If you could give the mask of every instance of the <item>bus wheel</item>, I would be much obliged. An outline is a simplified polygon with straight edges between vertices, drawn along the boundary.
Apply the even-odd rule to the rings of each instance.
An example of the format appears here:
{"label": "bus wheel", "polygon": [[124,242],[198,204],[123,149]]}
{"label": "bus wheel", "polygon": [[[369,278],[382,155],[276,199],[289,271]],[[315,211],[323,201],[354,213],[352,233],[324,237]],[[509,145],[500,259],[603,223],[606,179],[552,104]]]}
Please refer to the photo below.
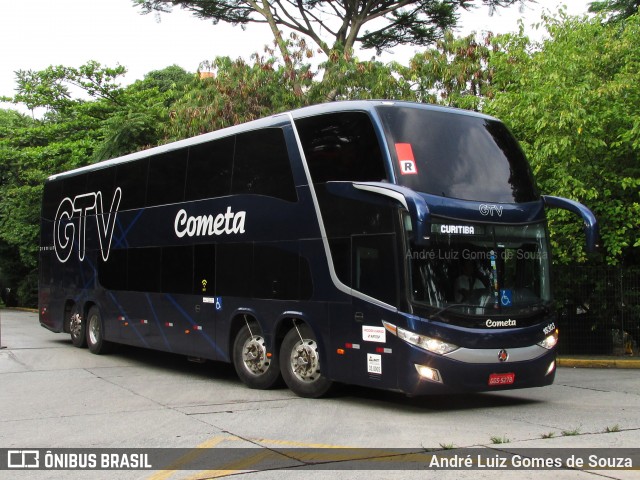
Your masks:
{"label": "bus wheel", "polygon": [[280,354],[281,369],[284,380],[290,389],[299,396],[309,398],[319,398],[329,393],[333,383],[322,374],[317,343],[312,331],[306,325],[302,324],[291,329],[286,335],[283,341]]}
{"label": "bus wheel", "polygon": [[77,304],[71,309],[69,323],[69,329],[71,338],[73,345],[79,348],[83,348],[86,347],[86,336],[85,332],[86,330],[85,319],[83,318],[79,308]]}
{"label": "bus wheel", "polygon": [[110,351],[112,344],[104,339],[103,334],[103,324],[98,306],[92,306],[87,317],[86,339],[89,350],[95,354],[102,354],[107,353]]}
{"label": "bus wheel", "polygon": [[235,339],[233,347],[233,361],[236,372],[245,385],[251,388],[258,389],[268,389],[277,385],[281,380],[279,363],[276,352],[268,353],[266,347],[265,340],[259,327],[256,323],[252,322],[249,324],[245,324],[238,333]]}

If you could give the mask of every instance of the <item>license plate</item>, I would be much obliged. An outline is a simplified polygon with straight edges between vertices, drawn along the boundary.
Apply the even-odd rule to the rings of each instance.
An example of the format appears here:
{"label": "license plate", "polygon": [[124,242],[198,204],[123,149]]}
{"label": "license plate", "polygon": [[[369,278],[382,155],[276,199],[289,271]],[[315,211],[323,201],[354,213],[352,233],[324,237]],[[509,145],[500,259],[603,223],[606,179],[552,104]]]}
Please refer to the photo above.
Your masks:
{"label": "license plate", "polygon": [[502,373],[500,374],[490,374],[488,384],[489,386],[493,386],[510,385],[514,383],[515,379],[515,373]]}

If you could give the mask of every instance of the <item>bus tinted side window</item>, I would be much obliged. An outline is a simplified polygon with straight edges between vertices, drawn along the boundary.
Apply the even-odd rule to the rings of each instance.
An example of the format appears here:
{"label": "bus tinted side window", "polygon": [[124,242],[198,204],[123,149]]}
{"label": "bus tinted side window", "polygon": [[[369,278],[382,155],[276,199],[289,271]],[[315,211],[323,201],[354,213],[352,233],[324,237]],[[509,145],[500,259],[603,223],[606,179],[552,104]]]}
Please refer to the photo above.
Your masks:
{"label": "bus tinted side window", "polygon": [[115,180],[115,169],[108,168],[92,171],[87,174],[87,179],[86,192],[101,192],[104,204],[105,211],[109,211],[115,188],[114,184]]}
{"label": "bus tinted side window", "polygon": [[121,270],[127,272],[126,276],[127,282],[125,289],[121,284],[119,289],[124,289],[132,291],[149,292],[156,292],[160,290],[160,277],[162,261],[160,248],[132,248],[127,251],[126,268]]}
{"label": "bus tinted side window", "polygon": [[236,138],[236,148],[233,168],[232,189],[232,194],[249,194],[264,195],[278,198],[288,201],[297,201],[297,196],[283,130],[279,128],[269,128],[238,134]]}
{"label": "bus tinted side window", "polygon": [[113,290],[121,290],[176,294],[198,294],[213,293],[215,289],[215,245],[205,244],[192,246],[145,247],[113,250],[107,262],[100,259],[98,264],[99,282],[103,287]]}
{"label": "bus tinted side window", "polygon": [[170,204],[180,202],[184,199],[187,153],[187,149],[181,149],[159,155],[151,159],[149,167],[146,202],[147,206],[152,206]]}
{"label": "bus tinted side window", "polygon": [[174,246],[172,247],[164,247],[162,250],[162,256],[161,291],[166,293],[185,294],[190,294],[193,290],[193,246]]}
{"label": "bus tinted side window", "polygon": [[87,174],[81,174],[68,177],[63,180],[63,193],[64,197],[73,200],[76,196],[81,195],[87,193],[86,189],[87,179]]}
{"label": "bus tinted side window", "polygon": [[235,143],[235,137],[229,137],[189,147],[188,167],[186,185],[185,201],[191,201],[229,195],[231,188],[231,176]]}
{"label": "bus tinted side window", "polygon": [[116,186],[122,188],[122,196],[119,211],[136,209],[144,207],[145,196],[146,192],[147,169],[148,159],[142,159],[136,161],[124,163],[117,166],[116,175]]}
{"label": "bus tinted side window", "polygon": [[379,143],[369,116],[362,112],[343,112],[317,116],[296,120],[296,125],[314,184],[323,183],[330,181],[378,181],[385,180],[387,176]]}

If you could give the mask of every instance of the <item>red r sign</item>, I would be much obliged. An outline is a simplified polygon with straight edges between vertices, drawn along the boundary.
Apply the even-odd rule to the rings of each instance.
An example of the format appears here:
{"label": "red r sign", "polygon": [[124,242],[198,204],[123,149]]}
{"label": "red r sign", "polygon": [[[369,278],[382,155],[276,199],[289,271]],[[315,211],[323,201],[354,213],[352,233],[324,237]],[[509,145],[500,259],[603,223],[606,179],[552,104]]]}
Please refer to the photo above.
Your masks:
{"label": "red r sign", "polygon": [[403,175],[413,175],[418,174],[417,168],[414,156],[412,149],[411,144],[407,143],[396,143],[395,146],[400,169],[400,173]]}

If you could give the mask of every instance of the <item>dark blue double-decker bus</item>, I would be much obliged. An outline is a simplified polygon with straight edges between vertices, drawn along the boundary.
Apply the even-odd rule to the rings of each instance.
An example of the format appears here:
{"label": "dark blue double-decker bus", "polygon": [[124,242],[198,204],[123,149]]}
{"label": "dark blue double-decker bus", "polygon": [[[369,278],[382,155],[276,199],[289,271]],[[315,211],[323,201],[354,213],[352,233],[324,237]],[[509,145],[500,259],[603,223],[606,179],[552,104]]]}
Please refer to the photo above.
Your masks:
{"label": "dark blue double-decker bus", "polygon": [[271,388],[282,379],[299,396],[320,397],[336,382],[395,390],[415,395],[453,391],[495,391],[552,384],[555,375],[557,331],[551,300],[549,243],[545,207],[569,208],[583,217],[589,246],[596,246],[597,224],[590,210],[573,201],[539,195],[525,157],[507,128],[496,119],[477,113],[413,103],[388,101],[354,101],[308,107],[118,158],[50,177],[44,187],[41,227],[39,306],[41,324],[52,331],[70,333],[73,344],[99,354],[119,343],[232,363],[242,381],[251,388]]}

